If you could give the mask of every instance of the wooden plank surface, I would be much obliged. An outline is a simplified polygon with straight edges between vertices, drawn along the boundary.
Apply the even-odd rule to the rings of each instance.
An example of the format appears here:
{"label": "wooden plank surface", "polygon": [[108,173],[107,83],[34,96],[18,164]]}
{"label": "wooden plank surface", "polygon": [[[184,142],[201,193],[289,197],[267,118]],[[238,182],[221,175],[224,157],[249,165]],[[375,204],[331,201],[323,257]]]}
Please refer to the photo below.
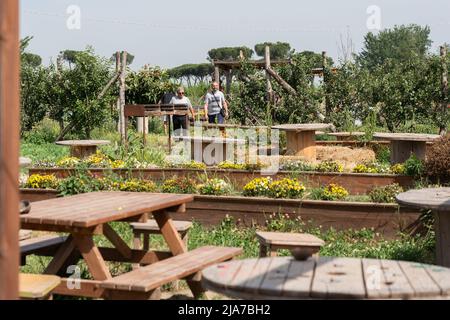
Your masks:
{"label": "wooden plank surface", "polygon": [[21,273],[19,276],[19,294],[21,298],[34,299],[44,298],[52,292],[61,282],[60,277],[51,275],[27,274]]}
{"label": "wooden plank surface", "polygon": [[440,135],[430,134],[408,133],[374,133],[372,137],[377,138],[389,140],[410,141],[432,141],[441,137]]}
{"label": "wooden plank surface", "polygon": [[277,129],[285,131],[298,131],[296,132],[303,131],[314,131],[314,135],[316,130],[323,130],[327,129],[331,127],[331,124],[317,123],[312,123],[308,124],[285,124],[273,126],[270,128],[275,129]]}
{"label": "wooden plank surface", "polygon": [[316,260],[311,258],[305,261],[297,261],[290,257],[276,257],[278,258],[244,259],[239,265],[235,262],[227,262],[207,268],[203,272],[203,281],[208,289],[225,294],[229,293],[233,297],[248,299],[290,299],[295,298],[330,299],[393,299],[450,298],[450,269],[436,266],[410,262],[388,260],[348,258],[321,257]]}
{"label": "wooden plank surface", "polygon": [[263,232],[259,231],[255,233],[257,237],[260,241],[263,241],[268,244],[278,245],[282,245],[295,246],[295,245],[302,246],[324,246],[324,241],[314,235],[302,233],[296,233],[274,232]]}
{"label": "wooden plank surface", "polygon": [[443,211],[450,211],[450,187],[443,187],[441,188],[429,188],[409,190],[409,191],[398,194],[396,197],[397,202],[402,205],[415,207],[420,208]]}
{"label": "wooden plank surface", "polygon": [[146,213],[180,205],[193,200],[193,195],[185,195],[127,192],[94,192],[92,193],[82,194],[63,198],[59,198],[41,201],[33,203],[29,214],[21,216],[21,222],[29,224],[57,225],[79,227],[85,228],[109,222],[116,221]]}

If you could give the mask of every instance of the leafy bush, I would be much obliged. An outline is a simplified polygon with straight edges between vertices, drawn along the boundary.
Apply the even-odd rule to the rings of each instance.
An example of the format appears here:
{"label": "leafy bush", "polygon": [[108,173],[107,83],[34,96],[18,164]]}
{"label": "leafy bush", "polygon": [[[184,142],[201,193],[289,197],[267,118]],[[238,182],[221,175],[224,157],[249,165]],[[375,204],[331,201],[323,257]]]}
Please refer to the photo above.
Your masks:
{"label": "leafy bush", "polygon": [[403,164],[395,164],[391,166],[390,171],[393,174],[401,175],[405,174],[406,170],[405,165]]}
{"label": "leafy bush", "polygon": [[389,172],[389,167],[386,165],[371,161],[372,162],[367,162],[363,164],[358,164],[353,170],[354,173],[385,173]]}
{"label": "leafy bush", "polygon": [[373,202],[382,203],[396,203],[395,196],[400,193],[403,192],[403,189],[399,184],[395,183],[385,186],[377,187],[372,190],[369,194],[370,197]]}
{"label": "leafy bush", "polygon": [[218,164],[218,168],[223,169],[228,169],[241,170],[245,170],[246,167],[245,164],[235,163],[233,163],[229,161],[224,161]]}
{"label": "leafy bush", "polygon": [[59,127],[56,121],[52,120],[48,118],[45,118],[33,126],[31,130],[24,133],[24,140],[29,143],[37,144],[50,143],[54,143],[59,135]]}
{"label": "leafy bush", "polygon": [[256,178],[252,180],[243,187],[243,195],[246,196],[266,196],[268,193],[270,184],[272,183],[272,179],[270,177],[267,177],[263,178]]}
{"label": "leafy bush", "polygon": [[46,175],[34,174],[30,176],[29,176],[25,185],[26,188],[48,189],[56,189],[58,185],[58,181],[56,177],[53,175]]}
{"label": "leafy bush", "polygon": [[328,200],[332,201],[343,200],[349,195],[348,191],[344,188],[343,187],[336,184],[329,184],[329,185],[322,188],[314,189],[311,195],[312,198],[316,200]]}
{"label": "leafy bush", "polygon": [[330,160],[320,162],[316,167],[315,170],[319,172],[343,172],[343,166],[340,164],[334,161]]}
{"label": "leafy bush", "polygon": [[142,192],[154,192],[156,189],[156,184],[153,182],[148,180],[130,179],[132,180],[127,180],[119,182],[116,182],[113,184],[113,188],[120,191]]}
{"label": "leafy bush", "polygon": [[427,149],[427,155],[425,163],[425,168],[424,170],[427,176],[433,181],[441,183],[450,183],[450,134],[447,135],[435,141],[434,144]]}
{"label": "leafy bush", "polygon": [[193,194],[197,192],[196,187],[196,181],[192,179],[186,177],[180,178],[176,178],[165,180],[161,187],[161,191],[165,193],[172,193],[189,194]]}
{"label": "leafy bush", "polygon": [[75,174],[68,177],[59,181],[57,189],[60,195],[63,196],[73,195],[77,194],[90,192],[99,191],[104,189],[104,182],[101,180],[93,178],[91,175],[80,171]]}
{"label": "leafy bush", "polygon": [[178,168],[197,169],[205,169],[207,168],[206,164],[192,160],[193,161],[188,162],[178,163],[171,163],[171,162],[164,164],[169,168]]}
{"label": "leafy bush", "polygon": [[81,162],[80,158],[68,156],[70,157],[65,157],[56,162],[56,165],[59,167],[67,168],[71,168],[75,167],[81,163]]}
{"label": "leafy bush", "polygon": [[285,163],[284,162],[281,166],[280,164],[280,170],[289,171],[314,171],[314,165],[311,164],[307,162],[301,161],[289,161]]}
{"label": "leafy bush", "polygon": [[198,185],[197,188],[200,194],[205,195],[223,195],[231,193],[232,189],[230,185],[222,179],[214,178],[212,179],[208,179],[203,183]]}
{"label": "leafy bush", "polygon": [[283,178],[283,179],[274,181],[269,185],[268,196],[274,198],[298,198],[302,196],[306,188],[296,179]]}
{"label": "leafy bush", "polygon": [[405,161],[404,165],[405,169],[405,173],[410,176],[416,177],[420,177],[422,175],[424,168],[423,162],[419,159],[413,154],[412,154],[409,159]]}

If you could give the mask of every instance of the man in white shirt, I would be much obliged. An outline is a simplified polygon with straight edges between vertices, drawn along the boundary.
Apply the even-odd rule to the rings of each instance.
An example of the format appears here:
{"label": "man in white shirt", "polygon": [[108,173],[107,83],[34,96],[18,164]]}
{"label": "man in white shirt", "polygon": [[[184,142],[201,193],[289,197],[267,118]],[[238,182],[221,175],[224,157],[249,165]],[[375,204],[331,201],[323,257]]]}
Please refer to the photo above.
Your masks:
{"label": "man in white shirt", "polygon": [[[173,124],[173,128],[176,135],[188,135],[187,129],[187,125],[188,115],[172,115]],[[178,104],[188,105],[189,110],[193,118],[195,119],[195,115],[194,110],[190,101],[185,95],[184,87],[179,87],[177,90],[177,95],[170,100],[169,104],[180,105]]]}
{"label": "man in white shirt", "polygon": [[205,115],[208,115],[208,123],[216,123],[217,118],[217,123],[221,124],[224,123],[224,119],[228,117],[228,106],[223,93],[219,89],[219,83],[213,81],[212,86],[212,91],[207,93],[205,97],[205,104],[204,108],[205,112]]}

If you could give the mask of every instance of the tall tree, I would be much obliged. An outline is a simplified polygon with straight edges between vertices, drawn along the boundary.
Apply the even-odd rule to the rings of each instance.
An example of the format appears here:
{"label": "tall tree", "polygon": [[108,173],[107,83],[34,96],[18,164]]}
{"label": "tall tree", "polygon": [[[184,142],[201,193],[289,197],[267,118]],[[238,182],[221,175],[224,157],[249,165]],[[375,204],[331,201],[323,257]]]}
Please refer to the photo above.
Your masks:
{"label": "tall tree", "polygon": [[399,63],[419,57],[425,57],[432,42],[430,38],[430,28],[427,26],[423,27],[413,24],[407,26],[403,25],[382,31],[378,34],[374,34],[370,31],[365,37],[363,50],[356,59],[361,65],[371,69],[383,65],[385,61],[389,59]]}
{"label": "tall tree", "polygon": [[224,47],[212,49],[208,51],[208,59],[209,61],[216,60],[234,60],[239,58],[241,50],[245,58],[250,58],[253,54],[253,50],[247,47],[243,46],[240,47]]}
{"label": "tall tree", "polygon": [[257,55],[261,57],[264,57],[265,53],[265,47],[268,46],[270,47],[270,58],[273,59],[284,59],[288,58],[291,52],[291,47],[289,43],[283,42],[275,42],[277,43],[269,42],[266,42],[262,43],[256,44],[254,48]]}

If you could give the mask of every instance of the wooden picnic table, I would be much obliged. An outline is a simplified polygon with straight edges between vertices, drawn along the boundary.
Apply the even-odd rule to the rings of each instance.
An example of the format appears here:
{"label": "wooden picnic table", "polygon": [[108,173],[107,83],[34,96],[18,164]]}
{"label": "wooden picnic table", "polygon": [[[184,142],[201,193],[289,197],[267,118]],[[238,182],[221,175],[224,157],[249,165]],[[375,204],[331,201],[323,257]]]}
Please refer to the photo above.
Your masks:
{"label": "wooden picnic table", "polygon": [[238,139],[218,137],[211,137],[181,136],[176,138],[178,140],[184,141],[190,144],[191,158],[192,159],[198,162],[203,162],[208,166],[216,165],[226,160],[234,159],[235,152],[240,151],[246,151],[241,147],[245,147],[246,141],[242,139]]}
{"label": "wooden picnic table", "polygon": [[426,152],[426,144],[440,137],[439,135],[427,134],[403,133],[374,133],[373,137],[379,139],[391,141],[390,146],[391,153],[390,155],[392,164],[401,163],[405,162],[413,153],[418,159],[424,160]]}
{"label": "wooden picnic table", "polygon": [[423,298],[446,299],[450,298],[450,269],[438,266],[413,262],[373,259],[330,257],[311,258],[304,261],[296,260],[291,257],[273,257],[268,258],[236,260],[222,263],[206,268],[203,272],[202,285],[208,289],[237,299],[418,299]]}
{"label": "wooden picnic table", "polygon": [[286,131],[287,139],[287,155],[303,156],[307,160],[312,161],[316,160],[316,151],[315,136],[317,130],[324,130],[330,128],[332,124],[313,123],[309,124],[287,124],[272,126],[272,129],[276,129]]}
{"label": "wooden picnic table", "polygon": [[70,155],[74,157],[81,158],[87,157],[97,152],[97,147],[100,145],[106,145],[111,142],[107,140],[65,140],[63,141],[57,141],[56,144],[70,147]]}
{"label": "wooden picnic table", "polygon": [[[67,279],[62,279],[62,284],[56,288],[55,293],[79,296],[102,297],[103,291],[99,286],[102,281],[111,280],[112,276],[104,260],[110,261],[140,263],[148,264],[188,251],[174,226],[169,212],[184,212],[186,203],[194,200],[192,195],[163,194],[128,192],[95,192],[85,194],[34,202],[29,213],[20,216],[21,228],[34,230],[70,233],[67,239],[57,250],[44,273],[49,274],[65,274],[68,265],[75,265],[82,255],[92,276],[93,280],[81,280],[80,288],[70,290],[67,286]],[[131,249],[128,245],[113,229],[108,223],[120,221],[146,222],[148,213],[152,213],[170,250],[166,253],[153,251],[137,250]],[[94,242],[93,235],[104,235],[114,247],[110,248],[98,247]]]}
{"label": "wooden picnic table", "polygon": [[450,267],[450,188],[427,188],[407,191],[396,196],[397,202],[401,205],[423,209],[432,210],[435,216],[436,251],[436,263],[446,267]]}

